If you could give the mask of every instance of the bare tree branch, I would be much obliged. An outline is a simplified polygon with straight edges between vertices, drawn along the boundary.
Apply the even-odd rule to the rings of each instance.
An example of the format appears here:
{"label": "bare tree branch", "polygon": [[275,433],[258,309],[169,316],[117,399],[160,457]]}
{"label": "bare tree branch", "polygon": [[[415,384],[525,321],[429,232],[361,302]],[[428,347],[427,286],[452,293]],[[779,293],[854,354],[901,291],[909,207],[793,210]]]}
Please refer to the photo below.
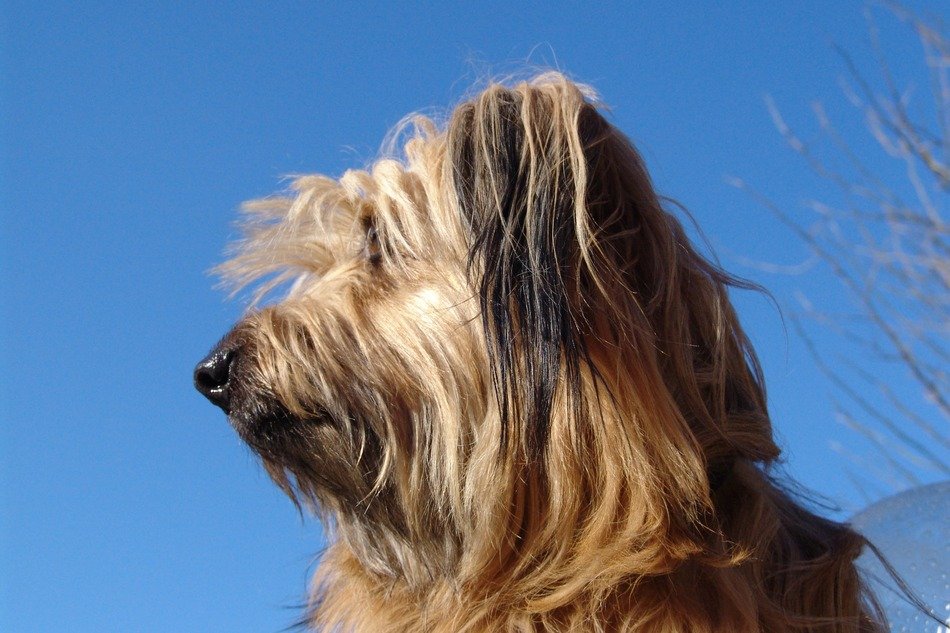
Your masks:
{"label": "bare tree branch", "polygon": [[[823,102],[811,104],[821,136],[809,144],[788,124],[774,100],[767,96],[764,102],[779,133],[819,179],[832,185],[832,198],[812,199],[804,205],[809,214],[791,213],[740,179],[731,180],[785,225],[833,275],[846,291],[855,314],[835,314],[804,302],[804,309],[791,320],[819,368],[851,405],[838,407],[838,420],[870,443],[897,482],[916,483],[920,469],[950,476],[950,371],[950,226],[946,220],[950,173],[950,42],[938,20],[922,18],[895,1],[885,0],[867,5],[865,17],[879,89],[848,51],[835,47],[847,73],[841,87],[845,98],[859,113],[869,136],[857,139],[840,131]],[[921,48],[921,85],[930,86],[925,102],[916,104],[912,87],[904,87],[893,72],[878,23],[880,15],[908,28]],[[834,358],[808,334],[805,322],[825,328],[858,354]],[[917,390],[899,389],[867,366],[869,362],[901,368]]]}

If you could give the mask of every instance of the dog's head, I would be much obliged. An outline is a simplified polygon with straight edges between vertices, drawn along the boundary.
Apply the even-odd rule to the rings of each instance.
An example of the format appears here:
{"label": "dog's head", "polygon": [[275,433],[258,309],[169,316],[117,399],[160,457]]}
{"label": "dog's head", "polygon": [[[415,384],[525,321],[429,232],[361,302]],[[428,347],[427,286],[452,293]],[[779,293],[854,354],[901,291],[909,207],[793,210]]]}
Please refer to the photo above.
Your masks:
{"label": "dog's head", "polygon": [[617,573],[660,574],[720,537],[711,492],[739,462],[765,462],[776,458],[757,362],[726,295],[728,286],[742,285],[696,252],[676,218],[664,208],[633,145],[601,115],[589,91],[554,73],[510,87],[495,84],[457,107],[444,127],[417,117],[401,158],[377,160],[368,171],[350,171],[338,180],[317,176],[298,178],[290,195],[249,203],[245,238],[220,272],[238,287],[257,282],[260,297],[287,288],[281,301],[250,311],[196,369],[197,388],[225,410],[241,437],[258,453],[271,476],[293,499],[322,509],[365,568],[418,583],[443,573],[465,578],[507,575],[510,583],[542,573],[563,593]]}

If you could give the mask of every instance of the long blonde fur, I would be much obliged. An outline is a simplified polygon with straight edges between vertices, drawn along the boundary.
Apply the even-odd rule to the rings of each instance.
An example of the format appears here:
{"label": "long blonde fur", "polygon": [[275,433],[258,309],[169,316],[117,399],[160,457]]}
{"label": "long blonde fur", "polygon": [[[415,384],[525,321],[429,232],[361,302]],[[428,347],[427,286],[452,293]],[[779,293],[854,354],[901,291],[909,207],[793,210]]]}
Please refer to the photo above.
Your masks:
{"label": "long blonde fur", "polygon": [[512,86],[493,84],[455,109],[445,126],[417,116],[401,157],[380,159],[365,171],[350,171],[338,180],[312,175],[295,180],[290,194],[249,203],[245,237],[220,272],[237,287],[255,283],[262,298],[289,284],[281,302],[251,311],[226,339],[242,348],[232,420],[276,481],[295,501],[314,507],[328,523],[331,545],[319,564],[307,618],[312,627],[329,631],[462,631],[867,632],[883,630],[853,565],[863,537],[805,509],[771,479],[768,466],[777,459],[758,362],[727,296],[729,286],[745,286],[695,251],[676,218],[663,207],[632,144],[600,114],[592,91],[552,72]]}

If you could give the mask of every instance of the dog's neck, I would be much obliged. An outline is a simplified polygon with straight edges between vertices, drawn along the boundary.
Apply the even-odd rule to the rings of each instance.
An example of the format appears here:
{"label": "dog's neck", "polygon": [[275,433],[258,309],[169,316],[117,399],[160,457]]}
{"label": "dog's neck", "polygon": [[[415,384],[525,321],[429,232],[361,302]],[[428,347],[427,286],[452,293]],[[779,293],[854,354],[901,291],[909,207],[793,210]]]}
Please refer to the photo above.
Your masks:
{"label": "dog's neck", "polygon": [[[783,633],[802,629],[790,623],[800,614],[837,621],[843,609],[848,615],[834,631],[878,631],[862,610],[858,578],[852,562],[864,541],[846,527],[820,518],[801,508],[753,464],[740,464],[717,482],[715,519],[729,540],[694,552],[654,573],[616,573],[617,556],[649,550],[643,543],[617,543],[617,549],[607,547],[598,567],[587,563],[577,583],[542,570],[548,561],[514,560],[499,549],[496,560],[481,555],[482,576],[472,576],[471,557],[461,541],[414,543],[390,533],[342,529],[323,557],[314,584],[310,620],[319,630],[418,631],[434,632],[523,630],[528,631],[589,630],[593,621],[603,626],[596,630],[657,631],[700,633]],[[747,533],[744,517],[757,516],[764,530]],[[805,578],[801,591],[787,592],[790,581]],[[574,560],[582,551],[565,554],[563,561]],[[735,546],[731,553],[720,550],[722,545]],[[468,568],[469,578],[461,576],[459,569]],[[794,565],[789,556],[801,558]]]}
{"label": "dog's neck", "polygon": [[[319,630],[335,630],[332,626],[344,623],[345,630],[390,631],[424,631],[434,633],[454,633],[458,631],[546,631],[571,630],[593,615],[609,630],[651,630],[694,632],[751,632],[747,614],[727,612],[735,597],[720,592],[719,587],[740,585],[728,577],[739,575],[736,570],[711,569],[695,564],[687,564],[665,576],[631,578],[606,591],[597,592],[563,601],[559,607],[541,609],[513,598],[519,593],[515,587],[501,582],[476,588],[463,586],[451,577],[433,578],[430,582],[415,586],[402,579],[370,572],[347,545],[338,542],[327,550],[316,581],[312,620]],[[642,627],[634,623],[642,619]]]}

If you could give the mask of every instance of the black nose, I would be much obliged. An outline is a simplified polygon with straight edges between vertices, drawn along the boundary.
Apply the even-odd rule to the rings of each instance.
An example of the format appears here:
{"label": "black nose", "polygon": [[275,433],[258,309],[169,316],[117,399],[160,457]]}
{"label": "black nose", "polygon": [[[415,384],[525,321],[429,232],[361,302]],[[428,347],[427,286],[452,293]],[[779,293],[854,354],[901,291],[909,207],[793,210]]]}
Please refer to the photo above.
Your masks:
{"label": "black nose", "polygon": [[194,371],[194,383],[197,390],[227,413],[229,412],[230,396],[230,379],[231,367],[235,354],[232,348],[219,348],[212,351],[206,358],[199,362]]}

